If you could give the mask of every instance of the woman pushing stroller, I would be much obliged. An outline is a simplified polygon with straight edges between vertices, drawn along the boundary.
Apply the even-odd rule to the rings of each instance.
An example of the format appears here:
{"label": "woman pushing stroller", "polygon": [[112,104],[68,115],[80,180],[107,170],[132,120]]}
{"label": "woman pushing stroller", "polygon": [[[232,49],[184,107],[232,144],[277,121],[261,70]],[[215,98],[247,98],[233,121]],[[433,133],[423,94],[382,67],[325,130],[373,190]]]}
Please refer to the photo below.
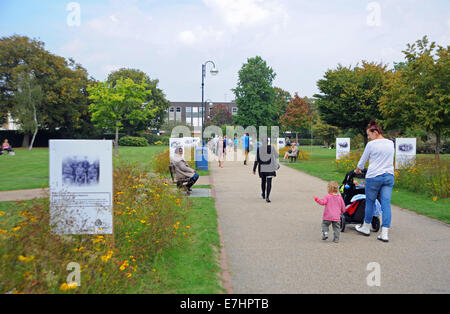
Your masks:
{"label": "woman pushing stroller", "polygon": [[365,215],[363,225],[355,227],[357,231],[365,236],[369,236],[371,231],[370,229],[374,211],[376,200],[379,194],[382,212],[382,229],[378,239],[384,242],[388,242],[388,232],[391,225],[391,197],[394,184],[394,145],[392,141],[384,138],[382,129],[375,120],[371,120],[369,125],[366,130],[369,141],[367,145],[354,173],[361,174],[368,159],[369,165],[366,177],[365,187],[366,201]]}

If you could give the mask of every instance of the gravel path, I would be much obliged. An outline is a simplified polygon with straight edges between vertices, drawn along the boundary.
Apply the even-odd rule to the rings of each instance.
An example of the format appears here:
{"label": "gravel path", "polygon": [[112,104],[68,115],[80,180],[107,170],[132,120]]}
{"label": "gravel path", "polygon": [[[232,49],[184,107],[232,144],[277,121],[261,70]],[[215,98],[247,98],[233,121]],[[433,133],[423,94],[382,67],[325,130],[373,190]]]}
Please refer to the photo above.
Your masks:
{"label": "gravel path", "polygon": [[0,200],[1,202],[10,201],[16,201],[31,200],[37,198],[43,198],[48,197],[49,189],[47,188],[45,189],[35,189],[25,190],[5,191],[1,191],[0,194]]}
{"label": "gravel path", "polygon": [[[231,277],[231,284],[235,293],[422,293],[450,293],[450,225],[393,206],[390,242],[386,243],[377,240],[374,233],[368,238],[356,233],[353,225],[347,226],[338,244],[321,240],[321,219],[324,208],[313,201],[313,194],[322,197],[326,192],[326,182],[283,165],[273,180],[272,203],[268,204],[260,197],[260,178],[252,173],[252,165],[245,166],[240,162],[226,162],[221,170],[214,161],[211,165],[218,214]],[[369,263],[378,263],[380,267],[380,286],[369,286],[366,281],[374,269],[367,269]]]}

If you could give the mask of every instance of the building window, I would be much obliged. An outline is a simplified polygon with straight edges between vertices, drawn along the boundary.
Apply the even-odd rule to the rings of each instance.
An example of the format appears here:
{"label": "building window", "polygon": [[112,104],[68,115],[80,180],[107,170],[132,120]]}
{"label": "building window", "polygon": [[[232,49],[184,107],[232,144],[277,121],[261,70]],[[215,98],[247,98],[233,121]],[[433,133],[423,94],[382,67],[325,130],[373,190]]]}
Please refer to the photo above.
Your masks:
{"label": "building window", "polygon": [[177,113],[181,113],[181,107],[177,107],[176,110]]}
{"label": "building window", "polygon": [[174,107],[170,107],[169,112],[174,113],[172,112],[176,112],[175,111]]}
{"label": "building window", "polygon": [[238,111],[238,108],[237,107],[233,107],[232,110],[232,115],[236,115]]}

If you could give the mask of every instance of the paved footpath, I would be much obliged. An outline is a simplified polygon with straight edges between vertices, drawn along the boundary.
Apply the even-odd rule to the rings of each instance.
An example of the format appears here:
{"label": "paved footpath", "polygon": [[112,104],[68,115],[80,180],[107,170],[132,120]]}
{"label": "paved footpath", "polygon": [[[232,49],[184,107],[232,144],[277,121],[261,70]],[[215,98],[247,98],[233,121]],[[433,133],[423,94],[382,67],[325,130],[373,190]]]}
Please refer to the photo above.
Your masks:
{"label": "paved footpath", "polygon": [[[450,293],[450,225],[393,206],[390,242],[384,243],[376,239],[375,232],[369,238],[356,233],[353,225],[347,226],[338,244],[321,240],[321,219],[324,208],[314,202],[313,196],[325,196],[327,187],[326,182],[294,169],[282,165],[273,181],[271,197],[272,203],[268,204],[260,197],[260,178],[252,173],[252,165],[245,166],[240,162],[226,162],[221,170],[215,162],[211,162],[211,171],[216,197],[216,204],[234,293],[430,293]],[[374,269],[367,270],[368,264],[373,262],[380,264],[380,286],[368,286],[367,279]]]}

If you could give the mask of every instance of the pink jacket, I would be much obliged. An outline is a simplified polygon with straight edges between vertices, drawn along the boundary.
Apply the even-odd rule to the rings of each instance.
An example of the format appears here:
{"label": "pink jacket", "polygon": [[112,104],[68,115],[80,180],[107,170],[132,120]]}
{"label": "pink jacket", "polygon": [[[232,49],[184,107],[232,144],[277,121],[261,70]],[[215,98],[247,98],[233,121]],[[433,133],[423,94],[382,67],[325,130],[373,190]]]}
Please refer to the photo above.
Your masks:
{"label": "pink jacket", "polygon": [[321,205],[325,205],[324,213],[323,216],[323,220],[336,221],[340,221],[340,214],[345,212],[345,205],[341,195],[327,194],[324,198],[320,199],[318,198],[317,197],[316,202]]}

